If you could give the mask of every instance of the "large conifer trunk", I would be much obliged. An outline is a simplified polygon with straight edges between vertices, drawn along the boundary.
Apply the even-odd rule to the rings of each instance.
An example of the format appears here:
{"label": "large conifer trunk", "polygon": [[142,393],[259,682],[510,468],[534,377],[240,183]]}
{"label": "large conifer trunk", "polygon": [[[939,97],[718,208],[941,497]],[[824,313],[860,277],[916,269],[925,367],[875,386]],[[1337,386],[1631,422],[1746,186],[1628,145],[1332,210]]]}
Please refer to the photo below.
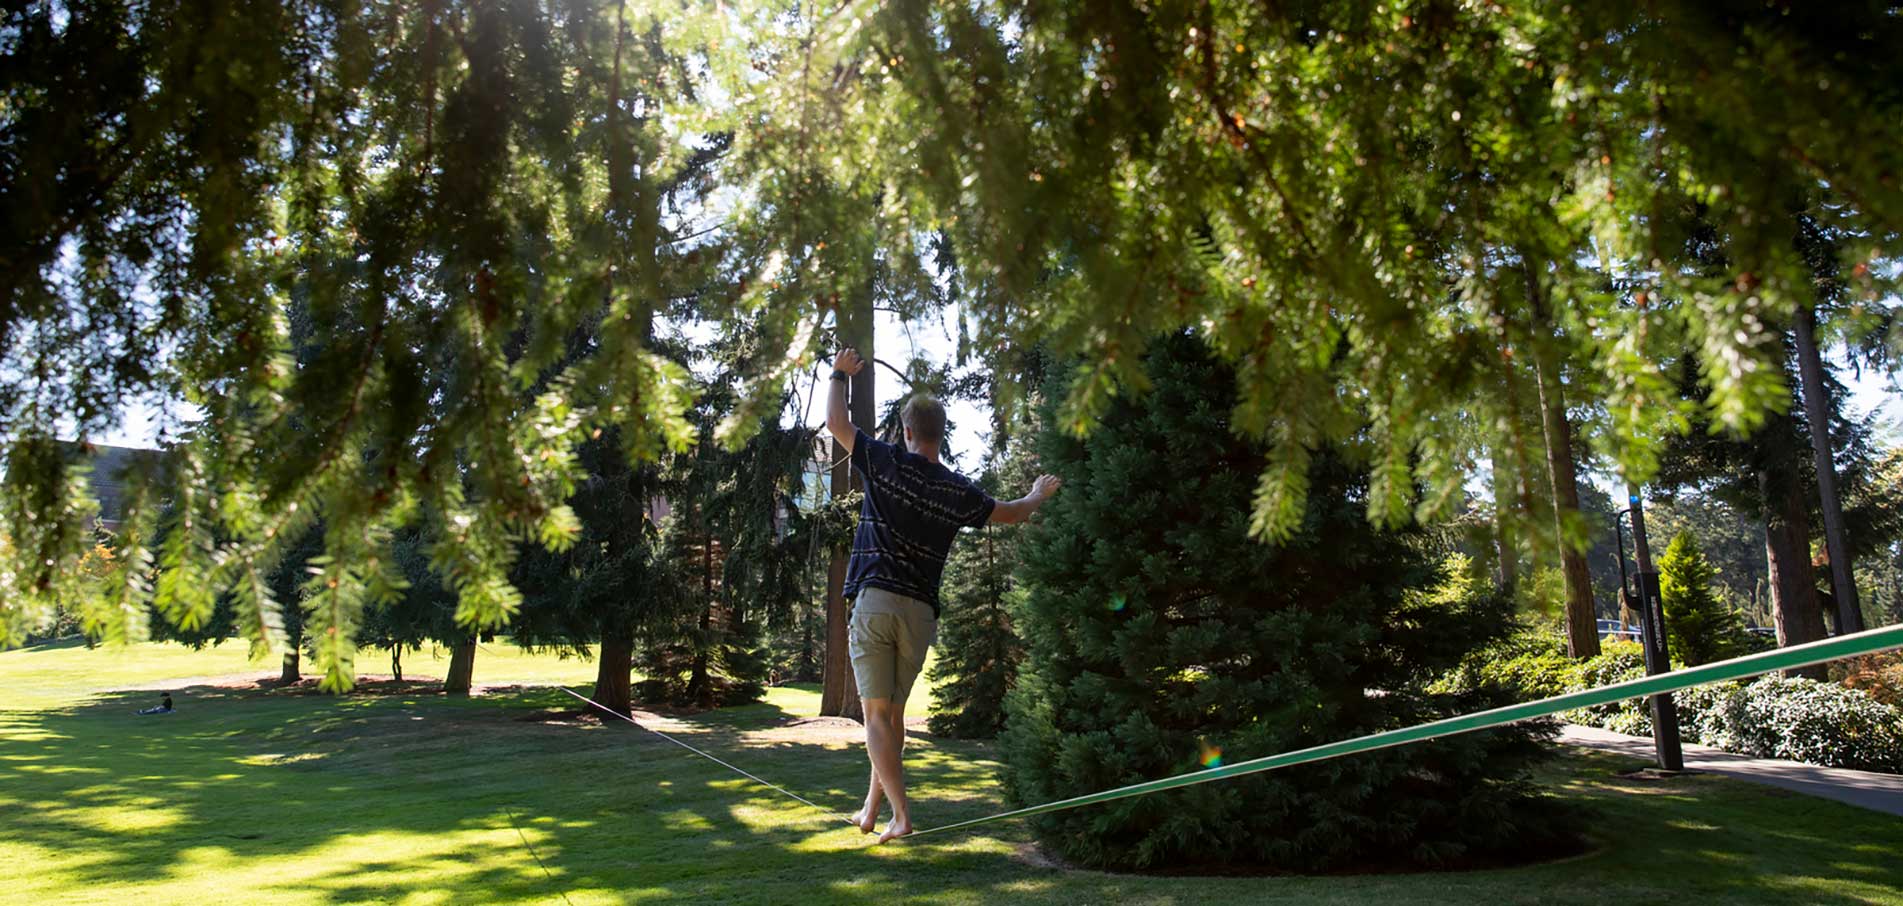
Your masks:
{"label": "large conifer trunk", "polygon": [[1860,632],[1864,629],[1837,485],[1831,440],[1828,391],[1824,384],[1824,373],[1813,330],[1814,311],[1806,309],[1797,314],[1794,330],[1801,376],[1800,387],[1814,460],[1825,539],[1837,612],[1834,616],[1840,633]]}
{"label": "large conifer trunk", "polygon": [[[1809,530],[1807,504],[1797,481],[1792,477],[1775,478],[1762,470],[1759,475],[1761,493],[1764,501],[1765,542],[1773,616],[1779,645],[1785,647],[1818,640],[1827,636],[1809,554]],[[1786,675],[1825,679],[1826,671],[1822,665],[1786,671]]]}
{"label": "large conifer trunk", "polygon": [[[842,595],[849,551],[835,549],[829,571],[827,615],[827,645],[822,693],[821,714],[863,720],[863,712],[850,664],[849,637],[850,604]],[[851,380],[850,412],[854,426],[870,434],[876,430],[874,409],[875,377],[872,294],[869,290],[854,304],[852,313],[842,311],[841,335],[858,349],[866,364]],[[863,477],[856,474],[848,462],[840,462],[833,472],[832,489],[836,496],[852,490],[863,490]],[[835,442],[835,461],[846,459],[844,448]]]}
{"label": "large conifer trunk", "polygon": [[600,645],[597,676],[592,697],[597,703],[618,714],[630,714],[632,704],[631,687],[632,660],[634,648],[632,634],[625,632],[606,632]]}
{"label": "large conifer trunk", "polygon": [[280,682],[286,684],[296,683],[300,678],[300,651],[295,647],[291,647],[283,654],[280,678]]}
{"label": "large conifer trunk", "polygon": [[1556,536],[1567,593],[1565,610],[1568,650],[1573,658],[1593,657],[1600,652],[1590,575],[1583,552],[1573,547],[1568,538],[1567,521],[1578,517],[1579,503],[1571,426],[1567,419],[1560,361],[1550,345],[1554,328],[1549,317],[1550,307],[1532,258],[1522,251],[1522,259],[1535,334],[1533,357],[1545,445],[1553,495]]}
{"label": "large conifer trunk", "polygon": [[1573,460],[1571,427],[1565,416],[1565,399],[1552,363],[1543,357],[1536,367],[1546,449],[1554,499],[1556,532],[1567,594],[1565,612],[1569,655],[1577,659],[1596,656],[1600,651],[1589,569],[1583,554],[1569,542],[1566,530],[1567,516],[1580,512],[1575,465]]}

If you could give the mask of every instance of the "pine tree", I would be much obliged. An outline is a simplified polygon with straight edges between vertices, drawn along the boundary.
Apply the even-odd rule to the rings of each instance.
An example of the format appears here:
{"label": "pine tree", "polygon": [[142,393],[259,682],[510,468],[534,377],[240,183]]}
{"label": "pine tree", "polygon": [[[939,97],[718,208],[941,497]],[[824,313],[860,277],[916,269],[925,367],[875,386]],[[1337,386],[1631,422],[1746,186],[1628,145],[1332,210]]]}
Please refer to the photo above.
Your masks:
{"label": "pine tree", "polygon": [[1713,588],[1715,572],[1690,532],[1679,532],[1657,564],[1660,575],[1660,589],[1671,654],[1686,664],[1694,666],[1740,655],[1748,651],[1738,614],[1719,598]]}
{"label": "pine tree", "polygon": [[[264,581],[308,519],[324,518],[325,577],[308,602],[327,684],[344,687],[360,607],[388,588],[391,537],[415,504],[432,520],[438,564],[467,626],[499,626],[523,604],[508,575],[521,542],[573,543],[579,445],[612,429],[629,459],[648,466],[689,441],[690,375],[651,347],[651,328],[693,284],[712,284],[701,318],[744,315],[768,325],[724,442],[736,447],[768,420],[789,375],[813,362],[828,313],[863,306],[876,283],[879,303],[950,288],[985,355],[1012,358],[1041,343],[1082,362],[1057,389],[1064,427],[1080,431],[1144,381],[1139,352],[1156,335],[1200,329],[1232,369],[1240,433],[1272,447],[1249,505],[1253,538],[1279,539],[1305,519],[1309,458],[1329,444],[1374,445],[1366,514],[1383,526],[1447,514],[1481,455],[1451,424],[1497,414],[1501,362],[1548,361],[1584,436],[1633,482],[1653,476],[1661,442],[1700,413],[1722,428],[1745,432],[1781,411],[1788,394],[1776,333],[1815,298],[1818,272],[1789,242],[1791,198],[1845,243],[1821,263],[1843,283],[1818,337],[1868,337],[1890,317],[1903,206],[1901,22],[1882,4],[1838,5],[1827,18],[1689,2],[1434,4],[1034,1],[884,4],[855,14],[788,0],[664,6],[435,2],[396,8],[302,0],[230,8],[159,0],[146,3],[28,3],[9,15],[0,93],[0,419],[9,513],[0,550],[0,642],[48,616],[88,548],[69,465],[42,452],[59,431],[104,429],[127,397],[190,393],[205,422],[150,499],[184,503],[194,526],[143,575],[77,605],[102,634],[152,601],[166,619],[196,625],[219,593],[233,594],[245,634],[271,645],[281,606]],[[1701,391],[1682,401],[1659,363],[1690,348],[1700,351]],[[567,336],[586,323],[599,329],[589,356],[560,364]],[[309,311],[313,358],[292,357],[292,314]],[[714,189],[735,202],[714,227],[692,221]],[[1690,237],[1673,213],[1689,209],[1713,227]],[[1717,267],[1690,264],[1686,244],[1708,244]]]}
{"label": "pine tree", "polygon": [[[1065,478],[1065,487],[1027,531],[1021,576],[1029,594],[1018,625],[1029,653],[1011,702],[1005,741],[1011,793],[1021,803],[1045,802],[1183,772],[1222,760],[1262,756],[1429,720],[1482,704],[1427,692],[1431,680],[1506,630],[1504,603],[1492,598],[1431,599],[1436,571],[1411,534],[1369,527],[1360,506],[1371,485],[1345,451],[1319,454],[1303,474],[1308,487],[1302,521],[1286,542],[1251,543],[1246,504],[1268,451],[1234,433],[1232,376],[1191,336],[1179,335],[1155,345],[1144,360],[1148,393],[1113,403],[1088,439],[1050,430],[1039,439],[1043,467]],[[1455,738],[1043,816],[1034,825],[1042,842],[1082,865],[1123,867],[1253,863],[1291,871],[1472,863],[1508,852],[1531,853],[1556,840],[1556,824],[1526,787],[1524,771],[1539,752],[1534,730],[1518,729]]]}
{"label": "pine tree", "polygon": [[[964,738],[994,737],[1005,726],[1005,696],[1015,684],[1024,649],[1013,627],[1013,615],[1024,598],[1012,575],[1017,565],[1022,525],[993,525],[960,535],[946,565],[941,594],[943,610],[939,624],[937,656],[929,673],[933,695],[928,726],[934,734]],[[1008,487],[1027,487],[1025,456],[1008,457],[1000,470],[985,473],[979,484],[995,497]]]}

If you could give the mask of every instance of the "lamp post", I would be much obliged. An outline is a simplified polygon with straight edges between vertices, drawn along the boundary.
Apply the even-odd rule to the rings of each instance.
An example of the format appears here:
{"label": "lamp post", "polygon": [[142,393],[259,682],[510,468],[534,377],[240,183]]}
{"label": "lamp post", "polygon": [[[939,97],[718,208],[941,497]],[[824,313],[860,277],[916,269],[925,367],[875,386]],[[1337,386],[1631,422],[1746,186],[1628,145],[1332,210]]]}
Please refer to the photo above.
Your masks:
{"label": "lamp post", "polygon": [[[1639,612],[1647,675],[1656,675],[1671,671],[1665,632],[1659,576],[1651,558],[1645,526],[1641,491],[1636,485],[1627,485],[1634,544],[1634,559],[1637,569],[1637,608]],[[1683,771],[1683,759],[1675,703],[1670,692],[1649,697],[1656,755],[1659,767],[1671,771]],[[1621,548],[1622,586],[1624,565],[1622,543]]]}

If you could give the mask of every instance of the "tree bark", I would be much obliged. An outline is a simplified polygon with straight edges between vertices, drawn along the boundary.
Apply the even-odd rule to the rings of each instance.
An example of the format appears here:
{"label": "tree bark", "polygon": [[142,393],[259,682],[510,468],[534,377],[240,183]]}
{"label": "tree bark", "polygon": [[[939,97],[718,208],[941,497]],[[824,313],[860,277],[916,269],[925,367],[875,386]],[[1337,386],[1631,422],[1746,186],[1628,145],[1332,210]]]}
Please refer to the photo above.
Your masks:
{"label": "tree bark", "polygon": [[280,678],[280,682],[284,684],[292,684],[300,681],[300,651],[295,647],[290,647],[283,656]]}
{"label": "tree bark", "polygon": [[632,704],[631,685],[632,661],[634,645],[631,632],[604,632],[599,651],[597,676],[592,697],[594,701],[618,714],[630,714]]}
{"label": "tree bark", "polygon": [[1566,416],[1566,404],[1560,374],[1560,364],[1552,346],[1555,331],[1550,320],[1550,307],[1539,280],[1536,261],[1522,248],[1521,258],[1534,335],[1531,343],[1546,452],[1553,494],[1556,539],[1567,591],[1565,613],[1569,656],[1581,659],[1597,655],[1600,651],[1590,574],[1583,551],[1574,547],[1568,537],[1567,522],[1578,518],[1579,506],[1571,427]]}
{"label": "tree bark", "polygon": [[444,686],[444,693],[466,695],[472,690],[473,670],[477,641],[473,634],[459,641],[452,651],[452,658]]}
{"label": "tree bark", "polygon": [[[1764,504],[1765,540],[1772,610],[1779,646],[1785,647],[1823,639],[1826,633],[1809,554],[1809,531],[1807,505],[1798,482],[1794,478],[1774,479],[1768,471],[1759,471],[1759,485]],[[1826,672],[1823,665],[1786,671],[1786,675],[1824,679]]]}
{"label": "tree bark", "polygon": [[1600,650],[1589,569],[1583,553],[1570,542],[1566,528],[1568,517],[1579,513],[1576,471],[1572,451],[1572,432],[1565,413],[1565,399],[1549,355],[1535,357],[1544,436],[1554,499],[1556,536],[1567,592],[1565,613],[1569,656],[1581,659],[1598,655]]}
{"label": "tree bark", "polygon": [[[822,690],[821,714],[863,720],[863,711],[852,672],[848,648],[850,608],[842,593],[849,551],[834,549],[828,577],[827,644]],[[851,380],[850,412],[854,426],[871,434],[876,428],[874,412],[876,366],[874,362],[872,293],[869,286],[861,299],[855,300],[850,314],[842,310],[841,337],[860,352],[866,364]],[[848,462],[840,462],[832,475],[832,492],[837,496],[852,490],[863,490],[863,476],[857,475]],[[834,442],[835,461],[847,459],[843,448]]]}
{"label": "tree bark", "polygon": [[1497,559],[1497,584],[1501,593],[1510,598],[1516,593],[1518,580],[1518,545],[1511,528],[1514,520],[1508,515],[1513,507],[1512,479],[1507,473],[1507,467],[1502,461],[1503,455],[1496,450],[1492,478],[1495,508],[1494,537]]}
{"label": "tree bark", "polygon": [[714,601],[713,596],[712,537],[707,535],[703,544],[703,605],[699,620],[699,635],[696,641],[695,654],[686,691],[689,699],[704,707],[711,707],[715,704],[710,673],[710,651],[712,635]]}
{"label": "tree bark", "polygon": [[393,680],[400,683],[403,679],[401,664],[401,644],[391,646],[391,652],[392,672]]}
{"label": "tree bark", "polygon": [[1800,371],[1800,385],[1813,455],[1836,609],[1835,616],[1839,634],[1861,632],[1864,627],[1852,570],[1853,564],[1847,543],[1841,503],[1838,494],[1829,426],[1829,401],[1820,354],[1814,338],[1814,310],[1802,309],[1795,320],[1795,335]]}
{"label": "tree bark", "polygon": [[860,710],[856,686],[852,673],[849,650],[850,601],[844,598],[842,590],[848,563],[848,552],[842,548],[834,548],[829,562],[825,653],[822,677],[822,692],[821,715],[844,716]]}

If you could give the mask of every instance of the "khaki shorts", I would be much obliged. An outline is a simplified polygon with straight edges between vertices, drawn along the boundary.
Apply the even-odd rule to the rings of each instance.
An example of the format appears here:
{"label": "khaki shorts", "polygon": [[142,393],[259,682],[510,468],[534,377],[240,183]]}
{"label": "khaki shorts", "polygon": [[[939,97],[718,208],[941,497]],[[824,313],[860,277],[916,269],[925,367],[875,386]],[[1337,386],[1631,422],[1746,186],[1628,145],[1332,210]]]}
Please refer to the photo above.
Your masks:
{"label": "khaki shorts", "polygon": [[888,699],[899,705],[906,701],[936,635],[936,618],[929,604],[882,589],[865,587],[854,601],[849,627],[849,649],[858,690],[862,699]]}

